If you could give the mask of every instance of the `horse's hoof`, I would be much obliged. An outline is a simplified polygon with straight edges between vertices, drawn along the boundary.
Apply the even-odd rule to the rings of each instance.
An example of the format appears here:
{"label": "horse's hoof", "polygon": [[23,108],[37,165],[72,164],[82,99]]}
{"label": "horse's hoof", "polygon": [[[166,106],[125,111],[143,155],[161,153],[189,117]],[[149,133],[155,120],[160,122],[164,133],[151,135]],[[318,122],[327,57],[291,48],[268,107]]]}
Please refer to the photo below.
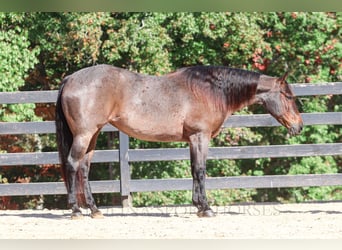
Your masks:
{"label": "horse's hoof", "polygon": [[99,211],[95,211],[97,212],[91,213],[91,218],[96,219],[103,219],[104,218],[103,214]]}
{"label": "horse's hoof", "polygon": [[71,214],[71,219],[74,220],[84,219],[83,218],[83,217],[82,213],[78,212],[74,213]]}
{"label": "horse's hoof", "polygon": [[211,217],[215,217],[215,213],[210,209],[209,210],[201,211],[200,210],[197,214],[197,216],[202,218],[203,217],[207,218]]}

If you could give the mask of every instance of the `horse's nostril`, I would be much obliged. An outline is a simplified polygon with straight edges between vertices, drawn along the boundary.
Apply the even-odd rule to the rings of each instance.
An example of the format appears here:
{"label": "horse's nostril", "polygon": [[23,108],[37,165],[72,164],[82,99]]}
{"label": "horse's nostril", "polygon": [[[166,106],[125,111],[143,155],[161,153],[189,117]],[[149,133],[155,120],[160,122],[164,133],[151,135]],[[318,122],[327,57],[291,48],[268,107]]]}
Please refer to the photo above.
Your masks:
{"label": "horse's nostril", "polygon": [[303,124],[301,124],[299,128],[299,132],[301,132],[303,129]]}
{"label": "horse's nostril", "polygon": [[297,135],[298,134],[300,134],[301,133],[303,129],[303,125],[301,123],[298,127]]}

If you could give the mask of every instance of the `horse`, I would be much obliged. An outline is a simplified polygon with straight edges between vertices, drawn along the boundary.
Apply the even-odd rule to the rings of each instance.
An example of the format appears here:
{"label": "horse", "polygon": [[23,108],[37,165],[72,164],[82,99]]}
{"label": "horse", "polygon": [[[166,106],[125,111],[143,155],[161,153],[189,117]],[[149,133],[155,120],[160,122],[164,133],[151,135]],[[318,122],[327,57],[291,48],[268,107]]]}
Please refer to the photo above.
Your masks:
{"label": "horse", "polygon": [[206,173],[206,163],[209,141],[220,132],[223,123],[236,111],[253,104],[261,104],[281,124],[288,129],[289,135],[296,135],[301,132],[303,125],[303,120],[297,108],[292,90],[286,81],[287,73],[280,77],[274,77],[251,71],[221,66],[194,66],[181,68],[170,73],[159,76],[153,76],[132,72],[125,69],[103,64],[81,69],[63,79],[57,98],[55,118],[57,142],[62,172],[68,195],[68,204],[72,211],[71,215],[72,219],[82,218],[80,206],[85,205],[91,209],[91,218],[103,218],[102,214],[95,204],[88,179],[91,161],[98,136],[103,126],[108,123],[130,136],[142,140],[158,142],[188,142],[190,151],[191,172],[193,180],[192,201],[198,210],[197,215],[201,217],[209,217],[216,216],[207,201],[205,185]]}

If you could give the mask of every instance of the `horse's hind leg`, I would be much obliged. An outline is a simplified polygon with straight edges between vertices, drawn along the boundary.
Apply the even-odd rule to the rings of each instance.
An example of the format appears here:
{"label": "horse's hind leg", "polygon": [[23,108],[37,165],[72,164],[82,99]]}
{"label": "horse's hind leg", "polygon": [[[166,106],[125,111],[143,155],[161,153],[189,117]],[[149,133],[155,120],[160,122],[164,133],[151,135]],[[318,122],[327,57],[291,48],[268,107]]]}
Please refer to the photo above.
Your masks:
{"label": "horse's hind leg", "polygon": [[68,158],[67,169],[67,173],[68,197],[68,202],[71,207],[72,211],[71,219],[77,219],[82,217],[82,212],[81,214],[80,205],[77,196],[84,193],[84,188],[82,185],[83,180],[82,179],[83,177],[79,175],[81,166],[87,151],[89,143],[91,139],[91,135],[78,135],[73,138],[73,142]]}
{"label": "horse's hind leg", "polygon": [[94,151],[90,151],[92,152],[87,153],[84,160],[81,163],[81,168],[83,177],[84,193],[86,204],[89,207],[91,211],[91,217],[94,218],[103,218],[103,214],[99,211],[97,207],[94,199],[92,193],[88,177],[90,168],[91,160]]}
{"label": "horse's hind leg", "polygon": [[77,179],[76,177],[79,166],[78,162],[73,160],[72,157],[69,157],[67,165],[67,177],[66,181],[69,188],[68,189],[68,203],[71,208],[72,212],[71,217],[73,219],[81,218],[82,214],[77,201]]}
{"label": "horse's hind leg", "polygon": [[98,131],[93,137],[89,145],[88,152],[85,156],[83,161],[81,163],[81,168],[83,177],[84,189],[84,193],[87,206],[90,208],[91,212],[91,217],[94,218],[103,218],[102,214],[99,210],[96,205],[92,194],[90,185],[89,180],[89,174],[91,162],[91,160],[93,156],[96,143],[96,140],[100,130],[98,130]]}

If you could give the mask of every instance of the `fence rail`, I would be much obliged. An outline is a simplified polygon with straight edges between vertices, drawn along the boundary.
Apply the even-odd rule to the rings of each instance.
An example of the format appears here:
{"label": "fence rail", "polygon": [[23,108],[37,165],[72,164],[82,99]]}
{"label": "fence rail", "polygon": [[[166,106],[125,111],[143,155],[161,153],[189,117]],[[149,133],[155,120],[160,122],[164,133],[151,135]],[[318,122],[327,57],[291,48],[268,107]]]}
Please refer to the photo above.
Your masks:
{"label": "fence rail", "polygon": [[[0,134],[38,134],[55,133],[55,125],[53,121],[46,121],[44,122],[0,122]],[[279,124],[273,117],[268,114],[258,114],[256,115],[233,115],[224,123],[224,127],[228,128],[239,127],[266,127],[279,126]],[[305,125],[334,125],[342,123],[342,119],[341,112],[328,112],[324,113],[303,113],[302,116]],[[118,131],[116,128],[110,125],[105,125],[101,131],[104,132],[114,132]]]}
{"label": "fence rail", "polygon": [[[189,160],[188,148],[139,149],[129,149],[128,145],[129,139],[125,134],[119,132],[119,150],[96,150],[94,155],[93,162],[118,162],[120,166],[120,180],[91,181],[93,193],[105,193],[120,192],[122,197],[126,197],[132,192],[179,190],[190,190],[192,186],[192,179],[131,180],[129,162],[150,161]],[[342,185],[342,174],[315,174],[313,175],[293,175],[261,176],[213,177],[207,179],[207,189],[246,188],[268,188]],[[342,155],[342,143],[330,143],[326,144],[281,145],[263,146],[239,146],[210,148],[208,159],[239,159],[273,157],[290,157],[328,155]],[[48,183],[16,183],[0,185],[0,196],[55,194],[66,194],[63,182],[50,182]],[[0,153],[0,166],[13,166],[53,164],[59,164],[57,152],[32,152],[28,153]],[[25,92],[0,92],[0,104],[35,103],[54,103],[57,98],[57,91],[29,91]],[[38,134],[55,133],[55,124],[51,121],[43,122],[0,122],[0,134]],[[267,114],[260,114],[256,115],[233,115],[225,122],[224,127],[271,127],[280,125],[273,117]],[[342,81],[333,83],[309,84],[292,84],[292,88],[297,96],[342,95]],[[305,125],[342,125],[342,112],[326,112],[324,113],[306,113],[302,114]],[[107,124],[101,131],[106,132],[114,132],[119,130]]]}

